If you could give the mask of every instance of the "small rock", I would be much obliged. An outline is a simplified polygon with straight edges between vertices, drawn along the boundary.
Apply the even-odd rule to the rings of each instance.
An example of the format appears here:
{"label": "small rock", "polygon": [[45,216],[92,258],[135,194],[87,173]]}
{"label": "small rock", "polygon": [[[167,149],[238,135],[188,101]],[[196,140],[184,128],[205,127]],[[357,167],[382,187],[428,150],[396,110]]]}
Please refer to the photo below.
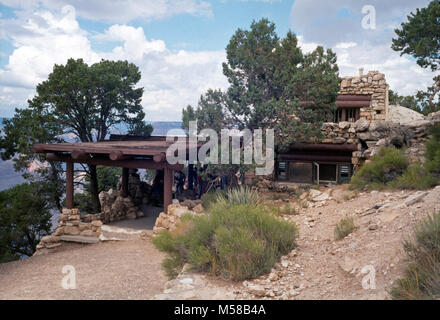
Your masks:
{"label": "small rock", "polygon": [[376,230],[378,229],[378,225],[375,223],[371,223],[368,225],[368,229],[371,230]]}
{"label": "small rock", "polygon": [[185,278],[178,281],[182,284],[191,284],[195,281],[191,278]]}
{"label": "small rock", "polygon": [[91,222],[92,226],[99,227],[101,227],[103,223],[102,222],[101,220],[95,220]]}
{"label": "small rock", "polygon": [[272,273],[269,274],[268,279],[271,281],[275,281],[279,279],[279,277],[277,273],[272,272]]}
{"label": "small rock", "polygon": [[258,297],[262,297],[266,294],[266,290],[261,286],[257,285],[250,285],[249,287],[248,285],[249,292],[253,294]]}
{"label": "small rock", "polygon": [[422,200],[427,194],[427,192],[418,192],[414,194],[409,196],[404,202],[405,205],[408,206],[412,205]]}
{"label": "small rock", "polygon": [[356,268],[357,264],[354,260],[347,256],[345,256],[343,261],[341,261],[340,260],[339,265],[344,271],[348,273],[352,273]]}

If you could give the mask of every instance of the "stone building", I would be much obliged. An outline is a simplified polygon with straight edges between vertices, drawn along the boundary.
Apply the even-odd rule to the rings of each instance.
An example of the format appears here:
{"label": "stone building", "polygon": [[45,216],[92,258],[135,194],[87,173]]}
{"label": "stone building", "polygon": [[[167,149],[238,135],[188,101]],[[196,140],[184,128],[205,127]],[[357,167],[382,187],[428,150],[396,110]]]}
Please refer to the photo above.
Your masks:
{"label": "stone building", "polygon": [[369,71],[366,75],[361,68],[358,76],[342,78],[339,94],[336,101],[337,109],[334,114],[333,121],[325,122],[321,128],[323,139],[318,143],[293,144],[286,152],[276,154],[276,166],[272,176],[259,179],[260,187],[264,187],[275,182],[291,182],[308,184],[331,183],[335,184],[348,182],[356,170],[373,156],[381,146],[393,145],[399,148],[405,147],[411,161],[423,161],[423,155],[424,143],[427,139],[427,128],[440,120],[438,115],[424,118],[421,114],[421,120],[402,122],[390,115],[389,97],[388,96],[389,88],[384,74],[377,71]]}

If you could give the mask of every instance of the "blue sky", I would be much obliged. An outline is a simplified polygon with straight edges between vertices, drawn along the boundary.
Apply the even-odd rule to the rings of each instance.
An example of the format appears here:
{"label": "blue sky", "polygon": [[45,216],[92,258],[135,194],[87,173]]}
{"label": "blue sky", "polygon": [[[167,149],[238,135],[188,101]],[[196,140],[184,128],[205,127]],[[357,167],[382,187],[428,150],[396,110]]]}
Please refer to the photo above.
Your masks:
{"label": "blue sky", "polygon": [[[290,28],[297,33],[304,51],[312,50],[318,45],[332,48],[337,53],[341,76],[355,75],[362,66],[366,70],[379,70],[385,74],[391,88],[405,94],[410,94],[429,85],[433,75],[417,66],[411,57],[401,57],[390,49],[391,40],[394,34],[393,29],[405,20],[406,14],[418,7],[427,6],[429,0],[391,0],[387,1],[341,0],[334,1],[320,0],[225,0],[221,1],[191,0],[120,0],[112,2],[103,0],[30,0],[24,1],[0,0],[0,116],[11,116],[15,107],[25,107],[27,100],[35,94],[35,86],[46,78],[55,63],[64,63],[69,57],[82,58],[88,63],[94,63],[102,58],[128,60],[138,65],[142,73],[140,85],[144,87],[143,104],[148,120],[180,120],[182,108],[189,104],[196,104],[201,94],[209,88],[227,88],[227,82],[221,71],[221,64],[225,59],[225,47],[237,28],[248,28],[252,21],[267,17],[276,24],[278,35],[283,37]],[[372,4],[376,10],[377,29],[373,30],[361,29],[362,7],[366,4]]]}

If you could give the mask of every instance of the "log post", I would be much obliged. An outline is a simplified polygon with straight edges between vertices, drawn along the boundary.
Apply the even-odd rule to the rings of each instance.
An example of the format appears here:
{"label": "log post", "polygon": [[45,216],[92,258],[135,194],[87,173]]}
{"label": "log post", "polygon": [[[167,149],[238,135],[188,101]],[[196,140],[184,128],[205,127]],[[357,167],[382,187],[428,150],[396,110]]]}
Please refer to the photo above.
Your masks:
{"label": "log post", "polygon": [[121,189],[121,193],[122,197],[127,197],[128,195],[128,183],[129,169],[124,167],[123,169],[122,167],[122,174]]}
{"label": "log post", "polygon": [[348,109],[344,108],[342,110],[342,121],[347,121],[347,110]]}
{"label": "log post", "polygon": [[167,213],[168,206],[172,203],[172,188],[173,176],[173,172],[171,168],[165,167],[164,170],[164,212]]}
{"label": "log post", "polygon": [[66,208],[68,209],[72,209],[74,205],[74,186],[73,182],[74,164],[73,162],[69,161],[70,162],[66,162]]}

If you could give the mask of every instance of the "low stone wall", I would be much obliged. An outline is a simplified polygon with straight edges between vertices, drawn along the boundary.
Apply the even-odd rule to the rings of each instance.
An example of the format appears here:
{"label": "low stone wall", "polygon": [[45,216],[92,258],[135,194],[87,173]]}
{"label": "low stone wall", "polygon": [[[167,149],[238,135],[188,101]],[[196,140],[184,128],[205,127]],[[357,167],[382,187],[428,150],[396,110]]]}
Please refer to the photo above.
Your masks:
{"label": "low stone wall", "polygon": [[156,221],[155,225],[153,229],[153,234],[157,234],[164,230],[173,230],[176,226],[177,223],[182,216],[187,213],[195,215],[198,214],[202,214],[204,210],[200,203],[194,206],[191,211],[189,207],[179,203],[174,203],[168,206],[167,213],[161,212],[159,216]]}
{"label": "low stone wall", "polygon": [[59,247],[63,241],[69,241],[87,243],[93,243],[98,242],[101,231],[102,222],[97,215],[93,215],[89,214],[82,217],[78,209],[68,209],[64,208],[59,218],[60,220],[59,224],[55,231],[50,235],[43,237],[36,248],[37,250],[34,255],[37,255],[50,252],[50,250]]}

